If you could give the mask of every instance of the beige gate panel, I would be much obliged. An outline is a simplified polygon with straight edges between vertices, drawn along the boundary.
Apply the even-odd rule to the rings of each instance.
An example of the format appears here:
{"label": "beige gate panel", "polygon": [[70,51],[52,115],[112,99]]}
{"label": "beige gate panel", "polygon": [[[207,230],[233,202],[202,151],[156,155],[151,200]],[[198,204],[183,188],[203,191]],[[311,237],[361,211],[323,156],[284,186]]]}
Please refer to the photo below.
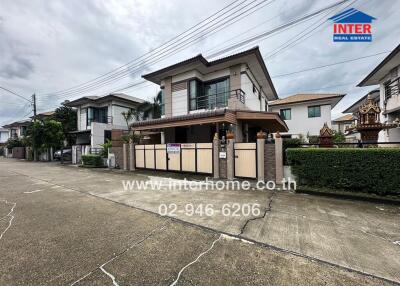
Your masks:
{"label": "beige gate panel", "polygon": [[213,156],[212,143],[197,143],[197,172],[200,173],[207,173],[211,174],[213,171]]}
{"label": "beige gate panel", "polygon": [[154,169],[155,167],[155,152],[154,145],[145,145],[145,168],[150,169]]}
{"label": "beige gate panel", "polygon": [[156,169],[159,170],[167,170],[167,162],[166,145],[164,144],[158,144],[156,145],[155,146],[156,164]]}
{"label": "beige gate panel", "polygon": [[181,144],[182,160],[182,171],[187,172],[196,172],[196,145],[194,144]]}
{"label": "beige gate panel", "polygon": [[234,169],[235,173],[235,177],[239,177],[256,178],[257,174],[257,164],[256,143],[235,143],[234,147],[235,159]]}
{"label": "beige gate panel", "polygon": [[144,145],[136,145],[135,148],[135,164],[137,168],[143,168],[145,167],[144,156]]}
{"label": "beige gate panel", "polygon": [[174,154],[171,153],[167,154],[168,158],[169,158],[168,163],[168,170],[176,171],[180,171],[180,153]]}

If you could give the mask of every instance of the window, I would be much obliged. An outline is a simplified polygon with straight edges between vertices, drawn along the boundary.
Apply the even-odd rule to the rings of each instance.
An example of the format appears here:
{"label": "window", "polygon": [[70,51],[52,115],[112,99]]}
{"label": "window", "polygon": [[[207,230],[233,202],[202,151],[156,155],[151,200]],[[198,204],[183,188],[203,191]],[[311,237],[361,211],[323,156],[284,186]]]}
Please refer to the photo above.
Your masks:
{"label": "window", "polygon": [[281,109],[280,112],[281,117],[285,120],[291,120],[291,109]]}
{"label": "window", "polygon": [[311,118],[317,117],[321,117],[321,107],[319,106],[309,106],[308,109],[308,117]]}
{"label": "window", "polygon": [[161,92],[160,105],[160,110],[161,116],[165,115],[165,92],[164,88],[161,88]]}
{"label": "window", "polygon": [[201,87],[200,83],[196,80],[193,80],[189,81],[189,109],[190,111],[204,108],[204,103],[205,105],[204,99],[199,98]]}
{"label": "window", "polygon": [[229,90],[230,86],[229,78],[217,81],[209,82],[202,84],[201,82],[194,80],[189,82],[189,104],[190,110],[203,109],[211,109],[223,107],[226,107],[228,103],[228,99],[230,94]]}
{"label": "window", "polygon": [[253,93],[256,93],[257,91],[256,87],[253,83],[252,88],[253,86]]}
{"label": "window", "polygon": [[87,126],[91,126],[89,125],[93,122],[104,123],[108,123],[108,107],[96,108],[98,107],[88,107],[87,110]]}
{"label": "window", "polygon": [[104,130],[104,143],[107,143],[108,139],[110,142],[112,139],[112,131],[110,130]]}
{"label": "window", "polygon": [[265,111],[268,111],[268,103],[265,99]]}

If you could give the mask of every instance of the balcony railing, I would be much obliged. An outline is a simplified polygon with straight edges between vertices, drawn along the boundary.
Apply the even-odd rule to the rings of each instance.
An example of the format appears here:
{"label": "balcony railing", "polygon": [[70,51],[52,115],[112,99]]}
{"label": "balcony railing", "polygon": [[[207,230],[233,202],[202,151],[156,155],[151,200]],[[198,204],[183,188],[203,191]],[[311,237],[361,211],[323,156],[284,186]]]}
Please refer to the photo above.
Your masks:
{"label": "balcony railing", "polygon": [[109,124],[113,124],[113,117],[111,116],[100,116],[102,117],[90,118],[88,120],[88,126],[90,126],[92,122],[101,123]]}
{"label": "balcony railing", "polygon": [[230,98],[234,98],[238,99],[241,103],[245,104],[245,93],[244,91],[240,89],[235,89],[237,90],[232,90],[230,91],[207,95],[200,96],[195,99],[196,103],[196,108],[191,110],[208,109],[223,108],[228,106],[228,101]]}

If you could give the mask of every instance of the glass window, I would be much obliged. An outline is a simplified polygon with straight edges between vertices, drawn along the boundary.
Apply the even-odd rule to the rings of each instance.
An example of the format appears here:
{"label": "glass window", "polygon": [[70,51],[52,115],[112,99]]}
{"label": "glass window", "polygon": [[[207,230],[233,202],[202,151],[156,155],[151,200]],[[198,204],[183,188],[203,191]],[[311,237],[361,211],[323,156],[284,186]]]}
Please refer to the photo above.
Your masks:
{"label": "glass window", "polygon": [[165,91],[163,87],[161,90],[161,98],[160,107],[161,115],[165,115]]}
{"label": "glass window", "polygon": [[87,108],[87,126],[88,126],[92,123],[90,122],[108,123],[108,107],[97,108],[95,107],[91,107]]}
{"label": "glass window", "polygon": [[208,108],[211,109],[219,107],[223,107],[227,106],[229,95],[229,78],[216,82],[208,83],[207,82],[204,86],[204,96],[202,101],[207,105],[202,108]]}
{"label": "glass window", "polygon": [[281,117],[285,120],[291,120],[291,109],[281,109],[280,112]]}
{"label": "glass window", "polygon": [[320,106],[309,106],[308,109],[308,116],[309,118],[320,117],[321,115],[321,110]]}
{"label": "glass window", "polygon": [[197,81],[195,80],[191,80],[189,83],[189,109],[190,111],[198,109],[198,104],[199,106],[198,99],[198,93],[199,85]]}

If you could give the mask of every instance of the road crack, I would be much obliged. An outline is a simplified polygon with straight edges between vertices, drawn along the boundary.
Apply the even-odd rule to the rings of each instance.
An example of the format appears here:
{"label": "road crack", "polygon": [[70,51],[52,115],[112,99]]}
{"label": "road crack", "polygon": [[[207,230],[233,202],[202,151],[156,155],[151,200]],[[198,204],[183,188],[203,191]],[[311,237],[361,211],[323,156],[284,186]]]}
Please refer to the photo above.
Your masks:
{"label": "road crack", "polygon": [[10,202],[6,201],[8,200],[1,199],[0,201],[5,202],[6,205],[9,204],[13,205],[9,213],[0,219],[1,220],[5,219],[6,217],[10,217],[9,224],[6,228],[0,235],[0,240],[2,239],[4,235],[8,230],[10,228],[15,217],[13,214],[14,212],[14,208],[16,207],[16,203]]}
{"label": "road crack", "polygon": [[71,286],[75,285],[91,275],[94,272],[99,269],[109,277],[112,279],[113,283],[114,286],[118,286],[119,285],[116,281],[116,277],[104,269],[105,266],[113,261],[133,248],[139,245],[152,236],[155,232],[165,230],[166,226],[172,221],[168,220],[160,227],[157,227],[152,230],[148,233],[140,240],[135,242],[128,247],[122,251],[116,254],[111,258],[101,265],[92,270],[88,273],[81,277],[77,280],[72,283]]}
{"label": "road crack", "polygon": [[201,257],[211,251],[214,247],[215,243],[221,239],[223,235],[222,234],[215,240],[214,240],[210,248],[209,248],[205,251],[200,254],[196,259],[186,265],[180,270],[176,279],[170,286],[175,286],[178,282],[180,278],[181,275],[185,269],[189,267],[193,264],[197,262]]}
{"label": "road crack", "polygon": [[238,236],[242,236],[245,231],[245,230],[247,226],[251,221],[255,221],[256,220],[265,218],[267,213],[271,211],[271,207],[273,200],[274,197],[276,193],[276,191],[273,191],[272,195],[268,198],[269,201],[267,206],[264,211],[263,215],[261,216],[254,217],[247,220],[241,229],[240,234],[239,232]]}

